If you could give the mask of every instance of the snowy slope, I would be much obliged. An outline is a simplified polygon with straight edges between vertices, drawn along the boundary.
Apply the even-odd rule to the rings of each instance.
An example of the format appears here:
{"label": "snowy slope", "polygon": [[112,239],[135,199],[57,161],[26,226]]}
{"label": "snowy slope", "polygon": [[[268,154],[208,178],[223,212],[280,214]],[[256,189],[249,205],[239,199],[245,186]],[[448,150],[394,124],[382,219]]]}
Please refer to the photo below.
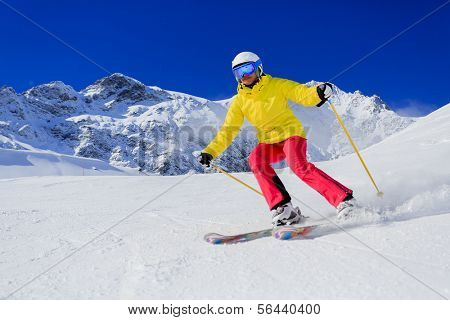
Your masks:
{"label": "snowy slope", "polygon": [[[191,152],[203,149],[209,143],[224,120],[230,100],[212,101],[203,98],[146,85],[135,79],[117,73],[101,79],[79,92],[59,81],[37,86],[19,94],[7,87],[0,88],[0,148],[32,150],[36,148],[64,154],[92,158],[108,162],[112,165],[140,169],[148,173],[167,175],[185,174],[191,170],[203,172]],[[361,148],[369,146],[403,129],[414,122],[416,118],[402,117],[393,112],[378,96],[367,97],[360,92],[348,93],[338,89],[333,99],[349,129]],[[309,130],[309,150],[311,158],[315,161],[333,159],[351,152],[333,114],[328,108],[305,108],[293,105],[295,112]],[[223,166],[233,171],[248,171],[247,156],[256,143],[255,132],[245,129],[220,159]]]}
{"label": "snowy slope", "polygon": [[[308,239],[286,242],[268,238],[231,246],[212,246],[201,239],[206,232],[232,233],[268,228],[271,219],[264,202],[259,196],[221,174],[141,177],[34,177],[0,180],[1,207],[0,212],[0,297],[15,299],[114,299],[353,299],[438,299],[450,297],[450,182],[450,105],[447,105],[398,133],[365,150],[363,155],[385,195],[381,200],[377,197],[355,156],[351,155],[316,164],[355,190],[358,199],[371,208],[357,219],[341,224],[345,232],[331,226],[321,228]],[[333,217],[333,208],[285,169],[280,175],[302,210],[314,220]],[[253,185],[255,181],[251,174],[241,172],[238,177]],[[47,272],[22,288],[23,285],[49,268]]]}
{"label": "snowy slope", "polygon": [[95,159],[84,158],[59,154],[53,152],[20,150],[10,150],[0,148],[0,179],[33,176],[90,176],[101,175],[105,176],[118,175],[139,175],[138,170],[127,168],[120,168],[112,166],[108,163]]}

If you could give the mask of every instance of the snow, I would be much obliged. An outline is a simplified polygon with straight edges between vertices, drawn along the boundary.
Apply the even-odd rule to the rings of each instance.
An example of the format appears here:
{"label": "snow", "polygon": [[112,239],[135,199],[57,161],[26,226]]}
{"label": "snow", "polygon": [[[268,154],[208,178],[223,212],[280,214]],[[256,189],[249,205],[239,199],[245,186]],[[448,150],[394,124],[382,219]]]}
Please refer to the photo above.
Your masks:
{"label": "snow", "polygon": [[[221,174],[192,174],[176,176],[61,176],[15,177],[5,175],[11,165],[25,169],[30,156],[14,158],[0,165],[0,191],[1,197],[0,220],[0,297],[15,299],[438,299],[450,297],[450,184],[450,104],[413,123],[407,128],[364,150],[362,154],[385,196],[379,199],[356,157],[351,155],[316,164],[322,169],[355,190],[356,197],[368,207],[357,219],[338,224],[345,232],[334,226],[322,226],[307,239],[283,242],[270,237],[230,246],[214,246],[203,241],[203,234],[210,232],[230,234],[267,228],[270,224],[270,215],[262,198]],[[280,170],[280,177],[295,198],[294,202],[314,221],[322,221],[335,217],[334,209],[287,170]],[[256,184],[251,173],[237,173],[237,177],[252,185]],[[34,162],[37,171],[41,167]]]}
{"label": "snow", "polygon": [[0,148],[0,177],[5,178],[50,176],[81,176],[102,175],[106,176],[123,175],[138,175],[137,170],[126,168],[120,168],[112,166],[108,163],[99,160],[65,155],[55,153],[41,150],[37,151],[13,150],[4,149]]}

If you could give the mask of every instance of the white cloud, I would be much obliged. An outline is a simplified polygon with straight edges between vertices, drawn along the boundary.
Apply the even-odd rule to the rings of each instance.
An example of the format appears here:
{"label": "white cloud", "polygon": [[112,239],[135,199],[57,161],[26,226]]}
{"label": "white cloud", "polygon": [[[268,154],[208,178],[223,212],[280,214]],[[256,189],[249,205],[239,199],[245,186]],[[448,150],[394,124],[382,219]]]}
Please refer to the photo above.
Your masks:
{"label": "white cloud", "polygon": [[427,103],[421,102],[417,100],[411,99],[403,99],[403,100],[389,104],[394,108],[395,112],[402,116],[417,117],[424,116],[428,114],[437,108],[437,106]]}

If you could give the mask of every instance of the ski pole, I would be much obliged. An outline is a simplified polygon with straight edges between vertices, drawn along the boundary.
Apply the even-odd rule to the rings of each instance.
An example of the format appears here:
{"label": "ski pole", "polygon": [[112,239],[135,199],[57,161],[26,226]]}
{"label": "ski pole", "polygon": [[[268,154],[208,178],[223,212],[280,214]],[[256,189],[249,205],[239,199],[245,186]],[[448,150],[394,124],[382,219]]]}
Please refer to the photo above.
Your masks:
{"label": "ski pole", "polygon": [[377,185],[361,155],[359,151],[349,133],[337,111],[333,104],[330,102],[328,102],[336,117],[343,130],[350,142],[352,146],[360,160],[365,170],[369,177],[377,192],[377,196],[381,197],[383,196],[383,192],[379,190],[378,186]]}
{"label": "ski pole", "polygon": [[262,196],[264,195],[259,191],[247,184],[241,180],[232,175],[220,167],[216,165],[212,164],[212,167],[218,171],[222,173],[236,181],[248,188],[252,190]]}

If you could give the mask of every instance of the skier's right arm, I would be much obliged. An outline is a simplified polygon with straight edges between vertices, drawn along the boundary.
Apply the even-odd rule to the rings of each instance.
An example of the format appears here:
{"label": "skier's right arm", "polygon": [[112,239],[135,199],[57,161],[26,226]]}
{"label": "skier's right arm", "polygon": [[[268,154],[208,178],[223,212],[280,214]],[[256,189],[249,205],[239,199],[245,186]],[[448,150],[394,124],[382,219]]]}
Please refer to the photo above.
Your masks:
{"label": "skier's right arm", "polygon": [[242,125],[244,120],[244,116],[241,110],[241,98],[237,95],[234,99],[230,106],[225,119],[224,123],[220,129],[216,136],[210,143],[202,152],[210,154],[215,158],[221,154],[231,144],[233,140],[237,135]]}

